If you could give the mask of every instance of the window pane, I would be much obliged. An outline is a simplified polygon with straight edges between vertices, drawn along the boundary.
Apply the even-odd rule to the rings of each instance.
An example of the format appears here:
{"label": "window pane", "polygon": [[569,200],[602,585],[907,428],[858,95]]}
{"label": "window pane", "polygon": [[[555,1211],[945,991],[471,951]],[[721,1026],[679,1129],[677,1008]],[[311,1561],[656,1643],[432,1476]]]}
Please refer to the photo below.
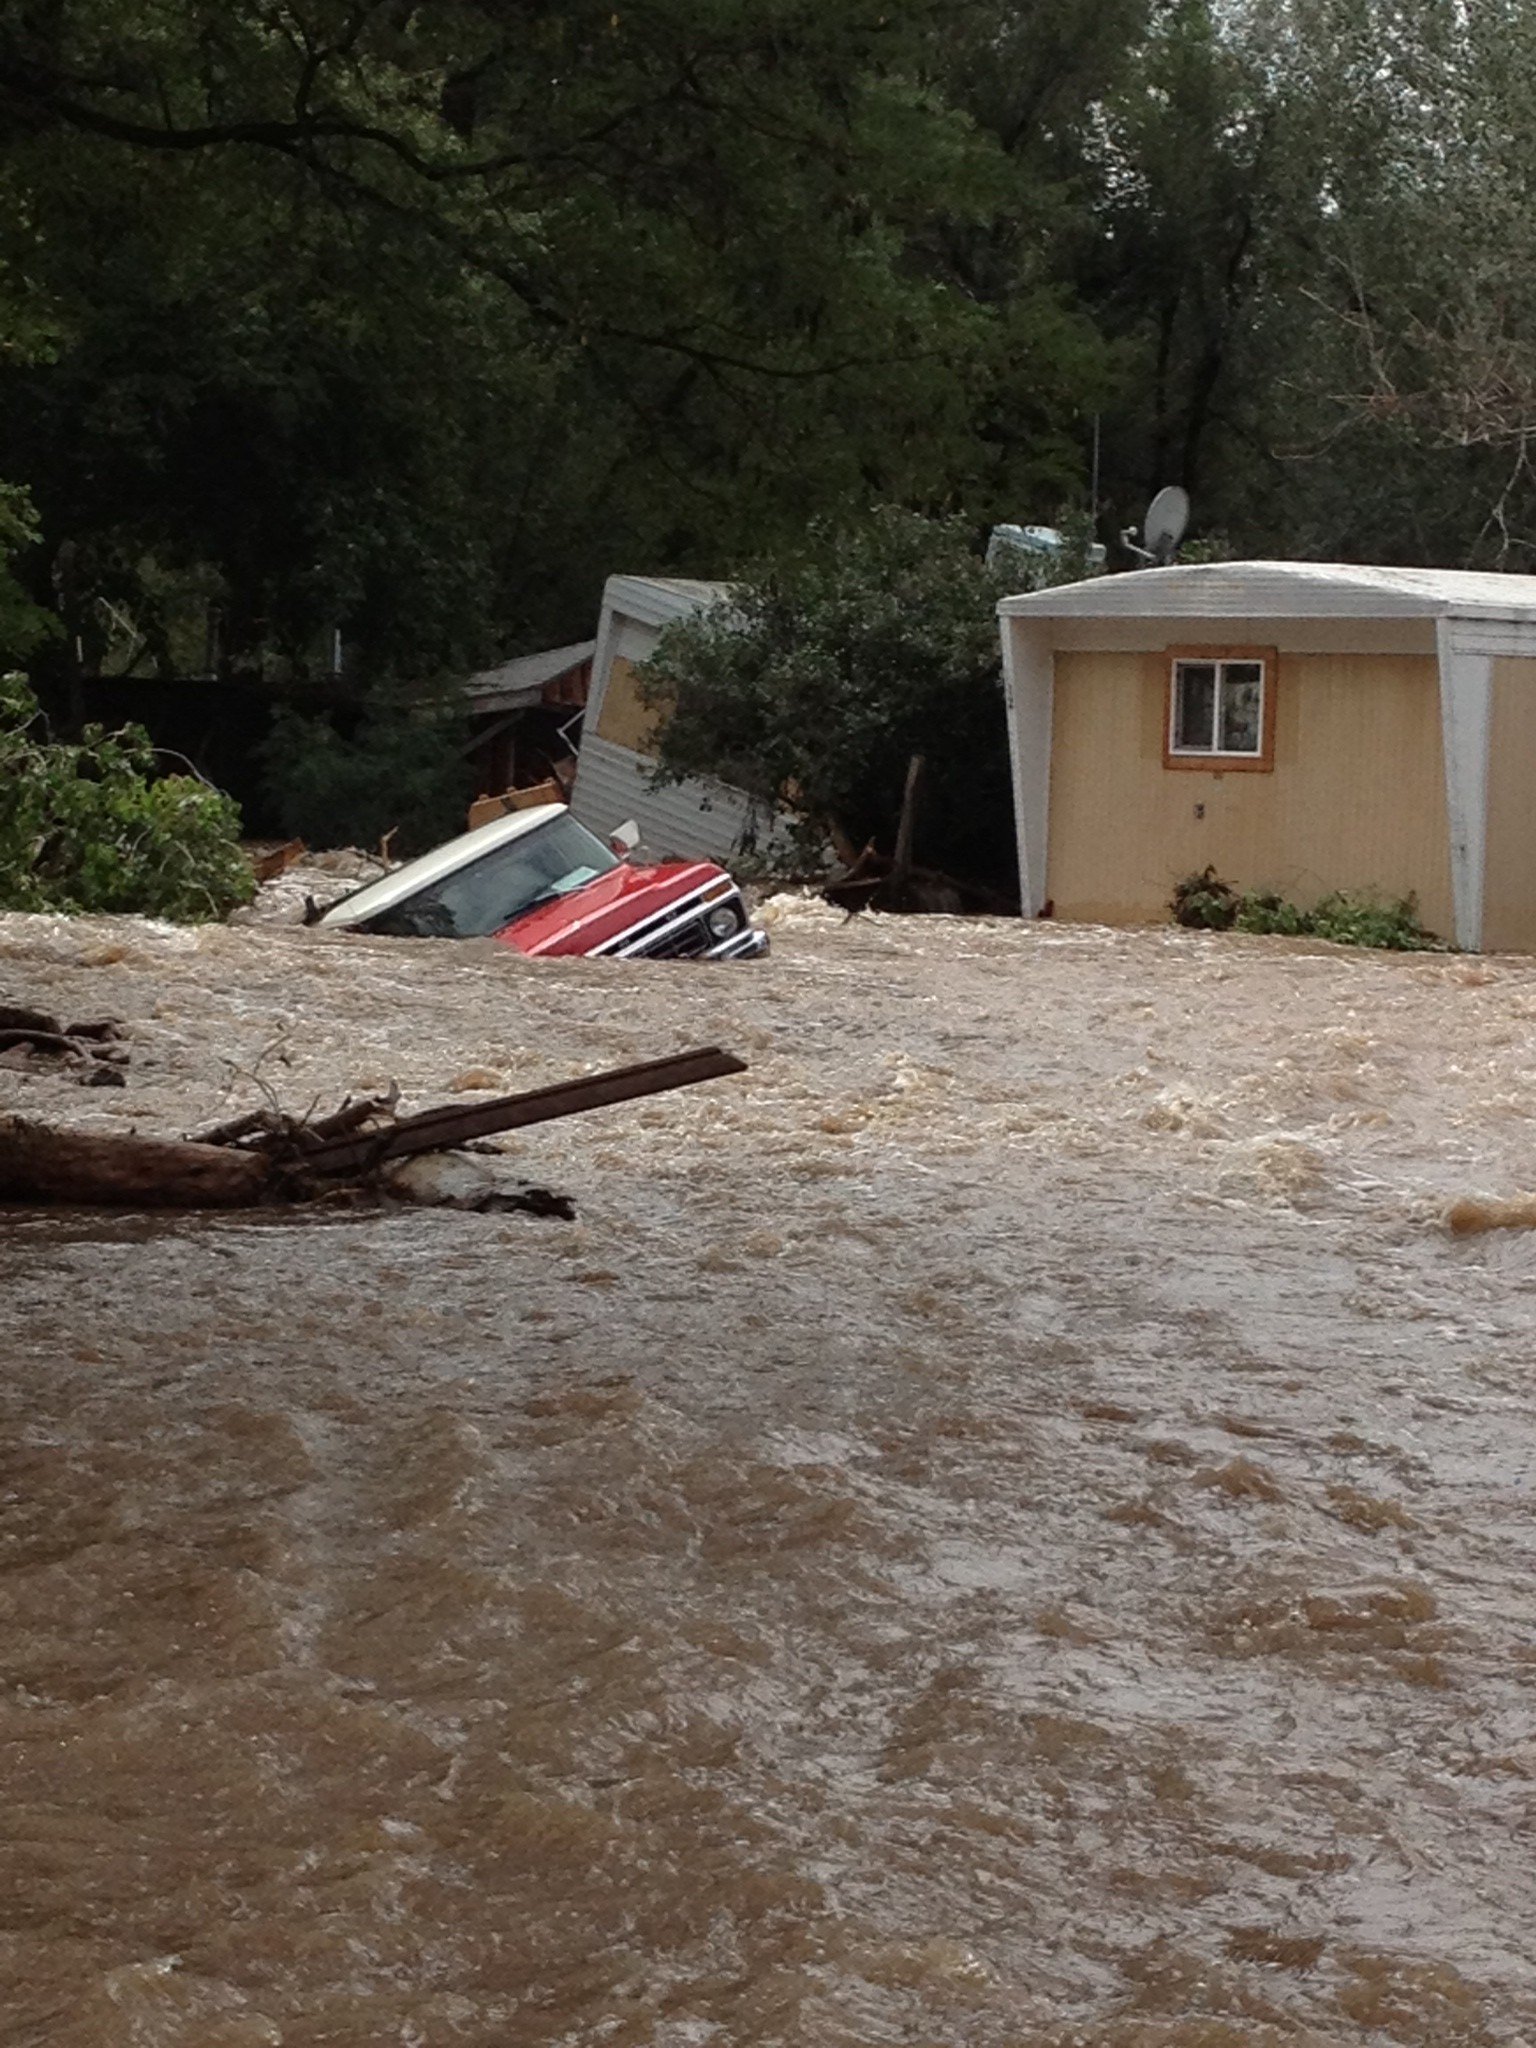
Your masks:
{"label": "window pane", "polygon": [[495,934],[536,904],[569,892],[619,864],[615,856],[567,812],[438,879],[365,922],[364,929],[387,936],[477,937]]}
{"label": "window pane", "polygon": [[1175,704],[1173,746],[1176,751],[1210,751],[1214,744],[1214,728],[1216,669],[1214,664],[1179,662],[1175,670]]}
{"label": "window pane", "polygon": [[1219,749],[1228,752],[1257,753],[1261,750],[1262,664],[1255,662],[1223,663],[1220,695],[1221,717]]}

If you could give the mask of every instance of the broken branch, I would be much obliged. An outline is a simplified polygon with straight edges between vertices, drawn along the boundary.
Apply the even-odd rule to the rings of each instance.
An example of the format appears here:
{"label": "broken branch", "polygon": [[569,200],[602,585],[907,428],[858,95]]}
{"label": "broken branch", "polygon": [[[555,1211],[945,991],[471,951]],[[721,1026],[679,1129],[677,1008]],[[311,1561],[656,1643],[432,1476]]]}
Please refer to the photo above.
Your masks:
{"label": "broken branch", "polygon": [[316,1149],[303,1160],[306,1171],[330,1174],[369,1169],[385,1161],[421,1152],[450,1149],[469,1140],[746,1071],[746,1062],[718,1048],[706,1048],[589,1076],[471,1106],[450,1105],[403,1119],[384,1132],[337,1140]]}

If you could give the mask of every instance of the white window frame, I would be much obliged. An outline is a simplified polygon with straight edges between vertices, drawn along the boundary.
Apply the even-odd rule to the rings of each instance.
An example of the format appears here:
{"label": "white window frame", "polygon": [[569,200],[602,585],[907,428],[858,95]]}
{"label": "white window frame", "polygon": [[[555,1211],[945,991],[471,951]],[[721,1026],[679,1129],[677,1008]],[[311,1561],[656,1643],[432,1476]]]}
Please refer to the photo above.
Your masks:
{"label": "white window frame", "polygon": [[[1274,650],[1266,648],[1212,648],[1187,647],[1168,650],[1167,695],[1164,737],[1164,762],[1169,767],[1269,770],[1273,765],[1273,701],[1276,666]],[[1258,745],[1250,749],[1234,749],[1215,744],[1223,736],[1225,671],[1236,666],[1259,669]],[[1180,746],[1177,742],[1182,671],[1193,666],[1214,669],[1213,744],[1209,747]]]}

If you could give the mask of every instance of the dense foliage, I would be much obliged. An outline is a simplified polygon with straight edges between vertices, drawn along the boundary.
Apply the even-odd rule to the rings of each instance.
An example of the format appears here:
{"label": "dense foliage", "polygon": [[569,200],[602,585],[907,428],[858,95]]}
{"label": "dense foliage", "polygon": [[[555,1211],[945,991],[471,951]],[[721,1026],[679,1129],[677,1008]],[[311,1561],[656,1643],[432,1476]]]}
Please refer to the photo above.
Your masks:
{"label": "dense foliage", "polygon": [[666,713],[660,740],[664,774],[671,777],[716,773],[797,820],[810,850],[830,840],[851,852],[872,841],[888,854],[911,755],[921,753],[927,762],[919,860],[966,876],[1007,884],[1013,864],[1012,801],[995,606],[1006,585],[983,566],[962,524],[889,511],[842,531],[813,523],[802,548],[747,573],[724,602],[669,627],[639,677],[647,700]]}
{"label": "dense foliage", "polygon": [[[12,114],[0,267],[26,301],[40,347],[8,373],[0,471],[32,484],[46,535],[36,580],[66,617],[60,659],[201,665],[207,605],[218,610],[218,660],[302,680],[324,672],[337,628],[356,672],[423,675],[534,634],[573,636],[609,567],[718,562],[798,529],[806,506],[927,492],[974,467],[973,378],[996,391],[1023,365],[985,357],[985,316],[908,251],[936,212],[974,221],[1000,203],[972,129],[934,90],[925,8],[895,0],[878,17],[843,0],[672,0],[511,11],[497,1],[201,0],[171,11],[152,0],[0,5],[0,108]],[[1056,308],[1033,367],[1075,383],[1070,358],[1095,346],[1087,324]]]}
{"label": "dense foliage", "polygon": [[420,853],[463,829],[462,754],[465,722],[437,700],[413,702],[389,694],[378,696],[352,731],[342,734],[330,720],[286,707],[280,711],[262,751],[275,819],[285,833],[321,847],[339,841],[373,848],[386,840],[395,859]]}
{"label": "dense foliage", "polygon": [[129,912],[189,922],[221,917],[253,894],[253,874],[238,842],[239,817],[229,800],[190,776],[159,774],[155,751],[142,731],[131,727],[112,734],[89,726],[79,743],[54,742],[40,734],[37,701],[19,677],[0,676],[0,909],[32,911]]}
{"label": "dense foliage", "polygon": [[602,577],[616,569],[721,575],[882,504],[964,516],[974,527],[1095,511],[1110,543],[1158,484],[1181,480],[1238,553],[1523,566],[1536,542],[1536,295],[1522,251],[1536,183],[1536,7],[1531,0],[1155,0],[648,0],[513,7],[479,0],[0,0],[0,538],[20,543],[13,584],[0,583],[0,660],[23,661],[56,718],[79,724],[84,680],[106,674],[244,681],[350,729],[372,694],[590,632]]}

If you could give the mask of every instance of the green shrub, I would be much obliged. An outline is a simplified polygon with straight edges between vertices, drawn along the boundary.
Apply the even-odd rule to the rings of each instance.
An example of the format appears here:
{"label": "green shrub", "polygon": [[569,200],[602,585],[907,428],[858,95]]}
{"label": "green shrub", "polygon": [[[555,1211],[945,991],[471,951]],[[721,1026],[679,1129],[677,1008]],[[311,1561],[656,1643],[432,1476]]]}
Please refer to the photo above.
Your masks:
{"label": "green shrub", "polygon": [[919,861],[965,879],[1008,887],[1015,870],[1013,802],[995,607],[1018,582],[986,567],[964,522],[886,507],[846,527],[814,521],[797,548],[750,568],[731,588],[730,598],[669,626],[638,675],[642,698],[659,717],[660,779],[716,778],[750,793],[766,813],[787,809],[800,820],[797,840],[806,871],[820,871],[826,844],[893,850],[911,757],[922,753],[926,766],[917,832]]}
{"label": "green shrub", "polygon": [[1272,892],[1256,892],[1237,897],[1234,922],[1235,928],[1248,933],[1261,934],[1300,935],[1313,930],[1308,913]]}
{"label": "green shrub", "polygon": [[1237,929],[1244,933],[1317,937],[1337,943],[1391,950],[1445,950],[1444,942],[1420,925],[1413,897],[1385,902],[1343,891],[1331,892],[1309,911],[1268,891],[1240,893],[1208,867],[1202,873],[1187,877],[1175,886],[1170,906],[1175,922],[1189,928],[1215,930]]}
{"label": "green shrub", "polygon": [[38,703],[21,676],[0,676],[0,910],[134,913],[187,922],[219,918],[253,895],[253,873],[239,845],[239,810],[229,798],[188,776],[158,774],[155,752],[143,728],[129,725],[114,733],[90,725],[77,745],[40,738]]}
{"label": "green shrub", "polygon": [[1175,886],[1170,906],[1175,922],[1189,929],[1230,930],[1238,913],[1238,899],[1235,891],[1217,876],[1213,867],[1208,866],[1203,872],[1186,877]]}
{"label": "green shrub", "polygon": [[372,848],[391,835],[395,857],[425,851],[462,830],[469,793],[463,750],[468,725],[461,713],[431,700],[415,703],[380,698],[348,737],[328,719],[287,708],[279,712],[262,750],[267,795],[285,831],[322,847],[353,845]]}
{"label": "green shrub", "polygon": [[1339,891],[1322,898],[1310,914],[1309,930],[1317,936],[1340,943],[1392,950],[1444,950],[1444,943],[1418,923],[1416,903],[1412,897],[1383,903]]}

